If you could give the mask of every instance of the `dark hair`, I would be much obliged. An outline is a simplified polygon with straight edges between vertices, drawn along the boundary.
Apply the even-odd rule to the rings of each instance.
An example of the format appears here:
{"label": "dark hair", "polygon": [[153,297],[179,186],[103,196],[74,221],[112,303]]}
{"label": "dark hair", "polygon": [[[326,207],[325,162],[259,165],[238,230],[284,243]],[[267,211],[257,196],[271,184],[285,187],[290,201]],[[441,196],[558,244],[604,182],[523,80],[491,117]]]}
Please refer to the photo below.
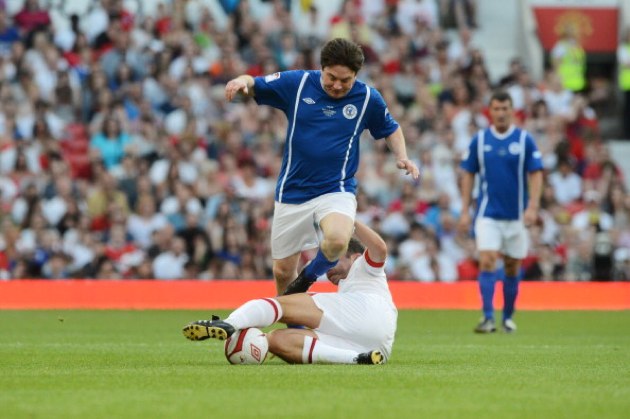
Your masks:
{"label": "dark hair", "polygon": [[559,158],[557,162],[557,167],[559,167],[562,165],[566,165],[573,169],[573,163],[569,157],[561,157],[563,158]]}
{"label": "dark hair", "polygon": [[351,238],[348,245],[347,255],[349,256],[356,253],[363,254],[365,250],[365,246],[357,239],[355,238]]}
{"label": "dark hair", "polygon": [[360,46],[354,42],[341,38],[336,38],[327,42],[322,48],[320,56],[320,63],[322,68],[332,66],[339,65],[346,66],[357,74],[362,67],[364,62],[364,55]]}
{"label": "dark hair", "polygon": [[502,102],[507,101],[509,101],[510,105],[514,105],[511,97],[510,94],[505,91],[501,90],[498,90],[493,93],[490,99],[490,104],[494,101]]}

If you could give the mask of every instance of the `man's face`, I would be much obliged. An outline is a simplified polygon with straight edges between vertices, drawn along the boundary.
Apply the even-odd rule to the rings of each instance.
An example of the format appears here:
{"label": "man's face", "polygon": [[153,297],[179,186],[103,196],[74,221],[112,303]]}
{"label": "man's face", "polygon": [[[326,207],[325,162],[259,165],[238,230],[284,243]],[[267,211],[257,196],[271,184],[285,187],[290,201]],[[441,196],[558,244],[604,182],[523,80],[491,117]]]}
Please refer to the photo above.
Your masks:
{"label": "man's face", "polygon": [[325,67],[322,70],[322,84],[324,89],[329,96],[335,99],[339,99],[345,96],[351,89],[356,79],[356,73],[345,66],[341,65],[337,65],[333,66]]}
{"label": "man's face", "polygon": [[492,121],[492,123],[499,132],[503,132],[507,130],[510,126],[512,122],[513,109],[511,104],[509,100],[502,101],[494,100],[491,101],[489,110]]}

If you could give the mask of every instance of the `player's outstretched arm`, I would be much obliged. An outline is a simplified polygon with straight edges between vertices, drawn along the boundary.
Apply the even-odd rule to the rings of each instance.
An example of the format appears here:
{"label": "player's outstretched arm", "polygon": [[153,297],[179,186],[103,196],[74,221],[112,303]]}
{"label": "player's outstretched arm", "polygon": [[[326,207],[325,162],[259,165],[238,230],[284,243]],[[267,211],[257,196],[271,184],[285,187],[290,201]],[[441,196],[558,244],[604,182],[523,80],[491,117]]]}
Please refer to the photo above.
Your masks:
{"label": "player's outstretched arm", "polygon": [[225,89],[225,97],[227,101],[232,101],[237,94],[240,93],[246,96],[250,97],[254,97],[254,80],[252,76],[248,75],[241,75],[227,82]]}
{"label": "player's outstretched arm", "polygon": [[355,236],[366,246],[370,259],[375,262],[378,263],[384,262],[387,256],[387,247],[385,241],[381,238],[379,234],[363,223],[358,220],[355,220]]}
{"label": "player's outstretched arm", "polygon": [[406,174],[410,174],[414,180],[419,178],[419,171],[415,163],[408,158],[406,150],[405,139],[401,129],[399,126],[393,133],[386,137],[386,141],[390,150],[392,151],[396,158],[396,163],[398,168],[406,171]]}

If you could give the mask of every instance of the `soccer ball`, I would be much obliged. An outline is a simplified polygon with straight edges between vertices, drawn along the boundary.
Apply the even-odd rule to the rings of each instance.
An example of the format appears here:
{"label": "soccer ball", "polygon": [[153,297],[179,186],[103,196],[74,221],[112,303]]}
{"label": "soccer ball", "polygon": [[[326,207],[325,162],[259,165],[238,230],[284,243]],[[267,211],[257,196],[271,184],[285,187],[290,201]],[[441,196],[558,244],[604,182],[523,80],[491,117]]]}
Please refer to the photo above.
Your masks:
{"label": "soccer ball", "polygon": [[228,338],[225,342],[225,355],[227,360],[232,364],[262,364],[266,358],[268,351],[268,341],[265,333],[256,328],[245,328],[237,331]]}

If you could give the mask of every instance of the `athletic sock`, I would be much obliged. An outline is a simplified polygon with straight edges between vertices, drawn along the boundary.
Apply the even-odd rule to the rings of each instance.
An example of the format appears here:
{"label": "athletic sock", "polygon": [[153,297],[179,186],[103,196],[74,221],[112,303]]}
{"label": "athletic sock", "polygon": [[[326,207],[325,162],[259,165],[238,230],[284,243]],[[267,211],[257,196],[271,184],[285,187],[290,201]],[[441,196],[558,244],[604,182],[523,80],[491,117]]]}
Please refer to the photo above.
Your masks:
{"label": "athletic sock", "polygon": [[338,262],[338,260],[333,261],[329,261],[324,255],[320,249],[319,249],[314,259],[305,267],[304,272],[305,278],[310,281],[315,281],[318,277],[322,275],[335,266]]}
{"label": "athletic sock", "polygon": [[354,364],[359,353],[355,351],[351,350],[337,348],[324,343],[317,339],[310,336],[305,336],[304,340],[304,344],[302,352],[302,362],[305,364],[326,363],[341,364]]}
{"label": "athletic sock", "polygon": [[511,319],[514,313],[515,309],[515,302],[518,295],[519,282],[519,276],[506,276],[504,280],[503,286],[504,306],[503,315],[503,319]]}
{"label": "athletic sock", "polygon": [[270,298],[264,298],[249,301],[238,308],[229,315],[224,321],[238,329],[242,329],[252,327],[257,327],[259,328],[268,326],[278,321],[283,315],[282,307],[276,299]]}
{"label": "athletic sock", "polygon": [[479,286],[480,293],[482,298],[484,319],[494,319],[494,313],[493,300],[495,288],[495,278],[496,280],[495,272],[491,272],[481,271],[478,278]]}

